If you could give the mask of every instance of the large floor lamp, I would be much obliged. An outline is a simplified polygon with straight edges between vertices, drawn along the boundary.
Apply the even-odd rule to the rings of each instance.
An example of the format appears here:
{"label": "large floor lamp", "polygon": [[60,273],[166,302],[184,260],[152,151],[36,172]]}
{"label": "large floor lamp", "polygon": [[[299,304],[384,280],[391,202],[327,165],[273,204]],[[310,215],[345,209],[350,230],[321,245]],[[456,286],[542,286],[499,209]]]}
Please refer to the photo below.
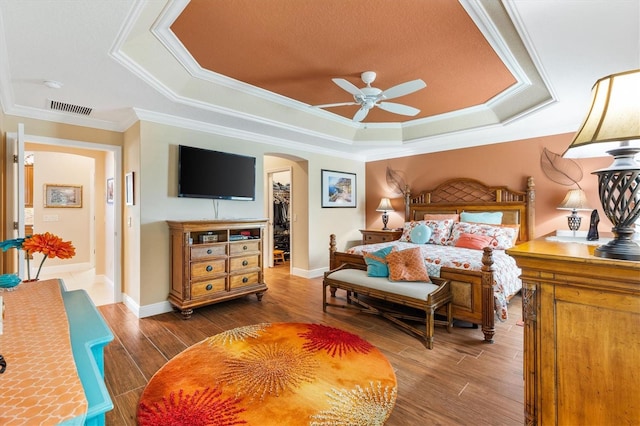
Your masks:
{"label": "large floor lamp", "polygon": [[595,249],[594,255],[599,257],[635,261],[640,261],[640,244],[634,240],[635,224],[640,219],[640,164],[636,161],[640,148],[640,69],[611,75],[600,79],[593,86],[591,104],[586,118],[564,156],[571,158],[579,158],[603,156],[608,154],[614,157],[613,163],[607,168],[591,172],[598,176],[599,197],[605,214],[614,225],[612,229],[614,236],[612,241]]}

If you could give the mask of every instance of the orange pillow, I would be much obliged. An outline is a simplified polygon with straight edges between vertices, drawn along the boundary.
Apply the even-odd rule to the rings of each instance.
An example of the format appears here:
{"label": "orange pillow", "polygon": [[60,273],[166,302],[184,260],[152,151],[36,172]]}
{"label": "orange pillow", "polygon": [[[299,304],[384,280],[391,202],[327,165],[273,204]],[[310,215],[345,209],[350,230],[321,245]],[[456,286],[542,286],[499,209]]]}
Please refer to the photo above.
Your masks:
{"label": "orange pillow", "polygon": [[423,220],[432,220],[436,221],[445,220],[451,220],[454,222],[458,222],[459,220],[460,215],[454,213],[450,214],[436,213],[428,213],[424,214]]}
{"label": "orange pillow", "polygon": [[455,243],[455,247],[461,247],[465,248],[481,250],[485,247],[489,246],[494,238],[487,236],[483,235],[466,233],[462,233]]}
{"label": "orange pillow", "polygon": [[392,252],[387,255],[387,263],[389,270],[389,279],[392,281],[416,281],[431,282],[426,269],[425,262],[419,247]]}

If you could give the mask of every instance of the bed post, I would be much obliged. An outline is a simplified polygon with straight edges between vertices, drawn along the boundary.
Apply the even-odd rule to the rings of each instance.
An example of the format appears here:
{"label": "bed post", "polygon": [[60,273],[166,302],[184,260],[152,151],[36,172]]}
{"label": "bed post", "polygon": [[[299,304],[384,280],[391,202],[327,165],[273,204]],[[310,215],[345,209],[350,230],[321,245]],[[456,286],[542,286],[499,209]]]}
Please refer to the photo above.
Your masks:
{"label": "bed post", "polygon": [[338,265],[335,265],[336,240],[336,235],[334,234],[330,234],[330,238],[329,255],[330,255],[329,260],[329,269],[331,270],[335,269]]}
{"label": "bed post", "polygon": [[493,249],[489,247],[485,247],[483,250],[483,254],[482,261],[483,265],[481,269],[482,273],[482,331],[485,337],[484,338],[487,343],[493,343],[493,337],[495,333],[495,318],[494,287],[495,281],[493,273],[493,259],[492,255]]}
{"label": "bed post", "polygon": [[535,239],[535,187],[534,178],[530,176],[527,181],[526,200],[527,204],[527,227],[528,233],[527,237],[529,241]]}
{"label": "bed post", "polygon": [[410,206],[411,202],[409,186],[407,184],[405,187],[404,193],[405,213],[405,222],[411,221],[410,214]]}

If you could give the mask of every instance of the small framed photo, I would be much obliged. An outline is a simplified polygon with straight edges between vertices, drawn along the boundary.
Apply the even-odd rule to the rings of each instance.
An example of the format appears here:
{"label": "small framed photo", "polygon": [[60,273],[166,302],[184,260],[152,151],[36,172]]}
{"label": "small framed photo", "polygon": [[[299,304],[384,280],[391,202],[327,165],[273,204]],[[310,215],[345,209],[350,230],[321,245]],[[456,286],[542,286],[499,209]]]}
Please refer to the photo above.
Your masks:
{"label": "small framed photo", "polygon": [[82,208],[82,186],[78,185],[45,184],[44,208]]}
{"label": "small framed photo", "polygon": [[350,173],[327,170],[321,170],[322,198],[322,208],[330,208],[334,207],[341,208],[356,208],[356,174]]}
{"label": "small framed photo", "polygon": [[125,204],[130,206],[134,205],[134,172],[130,172],[125,174]]}
{"label": "small framed photo", "polygon": [[106,193],[106,202],[110,204],[114,204],[114,178],[108,178],[107,180]]}

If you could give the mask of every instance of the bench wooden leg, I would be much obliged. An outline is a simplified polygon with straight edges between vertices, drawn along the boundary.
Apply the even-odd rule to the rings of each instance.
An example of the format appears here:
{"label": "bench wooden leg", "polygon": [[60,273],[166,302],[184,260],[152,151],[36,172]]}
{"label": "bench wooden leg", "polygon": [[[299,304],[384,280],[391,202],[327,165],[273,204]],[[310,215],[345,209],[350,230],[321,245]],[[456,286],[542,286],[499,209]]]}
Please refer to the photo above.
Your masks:
{"label": "bench wooden leg", "polygon": [[435,313],[433,309],[429,312],[427,312],[426,319],[426,334],[425,339],[426,345],[428,349],[433,349],[434,331],[434,317]]}

